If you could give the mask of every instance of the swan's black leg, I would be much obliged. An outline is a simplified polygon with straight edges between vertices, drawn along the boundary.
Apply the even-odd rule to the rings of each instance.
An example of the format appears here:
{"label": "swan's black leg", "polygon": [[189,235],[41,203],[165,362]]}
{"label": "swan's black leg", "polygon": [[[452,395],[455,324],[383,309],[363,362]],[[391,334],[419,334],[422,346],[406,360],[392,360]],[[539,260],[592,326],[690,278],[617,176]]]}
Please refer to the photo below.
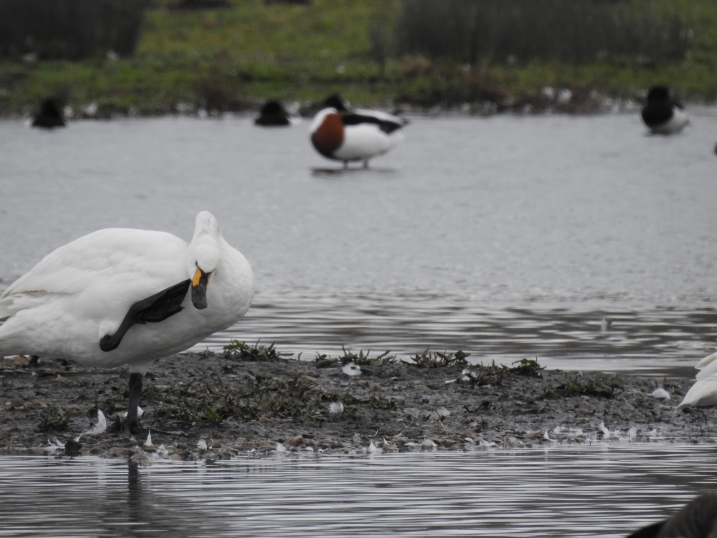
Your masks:
{"label": "swan's black leg", "polygon": [[139,373],[130,373],[129,384],[129,399],[127,415],[124,426],[124,433],[125,437],[129,437],[142,431],[138,423],[138,405],[139,399],[142,389],[142,379],[143,375]]}
{"label": "swan's black leg", "polygon": [[[133,435],[147,435],[150,431],[146,428],[140,427],[139,422],[138,409],[139,399],[142,389],[142,383],[143,375],[138,373],[131,373],[129,380],[129,399],[127,416],[124,423],[123,433],[125,437],[129,438]],[[151,432],[156,433],[170,435],[184,435],[184,431],[166,431],[152,428]]]}

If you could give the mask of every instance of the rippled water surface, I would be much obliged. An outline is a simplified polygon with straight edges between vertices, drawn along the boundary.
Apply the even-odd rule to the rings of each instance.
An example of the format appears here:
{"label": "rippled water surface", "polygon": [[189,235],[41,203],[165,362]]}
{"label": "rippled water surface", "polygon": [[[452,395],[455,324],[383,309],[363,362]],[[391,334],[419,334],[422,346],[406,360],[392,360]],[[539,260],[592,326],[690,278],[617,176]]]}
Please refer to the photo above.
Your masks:
{"label": "rippled water surface", "polygon": [[[717,138],[717,109],[692,109],[693,122],[681,136],[647,136],[638,115],[463,118],[413,118],[403,145],[373,163],[373,169],[343,172],[310,149],[306,125],[276,130],[255,128],[247,118],[204,119],[172,118],[73,123],[64,131],[48,133],[25,128],[21,122],[0,121],[0,252],[0,287],[8,284],[54,248],[100,227],[134,227],[167,230],[189,240],[196,212],[207,208],[216,214],[228,240],[246,255],[256,272],[257,293],[253,308],[238,326],[198,347],[221,346],[229,336],[250,341],[276,341],[282,350],[307,353],[340,351],[341,346],[409,354],[429,348],[470,351],[479,360],[509,361],[532,355],[551,367],[629,369],[683,372],[715,347],[717,339],[717,211],[717,159],[711,150]],[[613,330],[601,333],[600,322],[605,315],[614,318]]]}
{"label": "rippled water surface", "polygon": [[[256,129],[248,119],[209,120],[173,118],[72,123],[67,130],[51,133],[29,130],[20,122],[0,121],[0,288],[6,286],[53,249],[100,227],[132,227],[165,230],[189,240],[196,212],[206,209],[216,213],[226,238],[246,255],[256,272],[257,296],[245,320],[197,347],[220,347],[229,339],[276,341],[282,351],[337,353],[343,346],[408,354],[429,348],[470,351],[477,360],[510,361],[534,355],[546,366],[692,374],[692,364],[715,348],[717,337],[717,159],[711,151],[717,138],[717,109],[692,109],[693,122],[680,137],[647,137],[637,115],[574,117],[412,118],[404,144],[366,170],[341,171],[312,152],[305,126],[280,130]],[[218,465],[153,463],[149,468],[85,458],[72,461],[14,456],[0,456],[0,536],[355,536],[616,536],[663,516],[700,490],[715,487],[715,451],[708,447],[642,445],[510,451],[259,460],[242,458]],[[600,330],[605,316],[614,320],[610,330]]]}
{"label": "rippled water surface", "polygon": [[256,536],[511,536],[620,537],[637,528],[667,516],[699,492],[717,487],[717,453],[706,446],[645,447],[608,446],[495,452],[406,454],[354,457],[279,458],[274,460],[240,459],[216,465],[155,463],[148,467],[84,458],[72,462],[33,457],[0,456],[0,536],[56,536],[59,528],[64,536],[200,536],[213,537]]}

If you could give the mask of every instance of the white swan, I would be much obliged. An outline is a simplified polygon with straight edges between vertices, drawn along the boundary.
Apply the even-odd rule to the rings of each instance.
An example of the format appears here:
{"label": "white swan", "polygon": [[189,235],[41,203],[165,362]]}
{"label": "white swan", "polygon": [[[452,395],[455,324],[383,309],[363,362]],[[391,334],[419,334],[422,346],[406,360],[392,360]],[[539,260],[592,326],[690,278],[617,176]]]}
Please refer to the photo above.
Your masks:
{"label": "white swan", "polygon": [[19,354],[75,361],[88,366],[114,367],[126,364],[130,366],[130,398],[125,434],[138,431],[137,406],[143,375],[153,360],[185,350],[215,332],[233,324],[248,311],[254,292],[253,273],[247,260],[223,239],[214,216],[207,211],[196,216],[194,236],[190,244],[168,233],[130,229],[103,229],[80,238],[50,253],[31,270],[8,287],[0,298],[0,320],[6,320],[0,328],[0,357]]}
{"label": "white swan", "polygon": [[700,361],[695,368],[701,370],[696,377],[697,380],[684,397],[682,402],[678,405],[677,409],[690,406],[699,407],[717,406],[717,353],[713,353]]}
{"label": "white swan", "polygon": [[333,95],[325,101],[327,107],[318,112],[310,127],[311,141],[315,149],[326,158],[342,161],[346,168],[349,161],[363,161],[366,168],[370,158],[384,154],[404,139],[402,127],[408,122],[400,117],[383,112],[359,109],[349,111],[339,95]]}

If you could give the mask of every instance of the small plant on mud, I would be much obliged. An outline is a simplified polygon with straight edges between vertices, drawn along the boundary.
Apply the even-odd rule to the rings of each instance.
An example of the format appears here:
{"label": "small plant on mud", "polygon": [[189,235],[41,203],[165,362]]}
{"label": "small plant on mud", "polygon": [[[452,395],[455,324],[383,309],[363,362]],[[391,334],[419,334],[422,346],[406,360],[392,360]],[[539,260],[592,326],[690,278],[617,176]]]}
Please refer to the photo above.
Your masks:
{"label": "small plant on mud", "polygon": [[507,377],[510,369],[503,365],[497,366],[494,360],[491,365],[487,366],[480,364],[476,365],[471,369],[464,369],[461,374],[458,380],[462,382],[469,382],[474,386],[497,385],[501,385],[504,378]]}
{"label": "small plant on mud", "polygon": [[469,369],[464,369],[458,381],[469,382],[474,386],[499,385],[510,375],[514,374],[535,377],[541,377],[540,370],[544,369],[539,364],[537,360],[531,359],[522,359],[519,361],[513,362],[518,366],[510,367],[503,365],[497,366],[494,361],[488,366],[479,364]]}
{"label": "small plant on mud", "polygon": [[510,369],[511,372],[516,373],[527,376],[534,377],[541,377],[540,370],[544,370],[544,367],[540,366],[537,359],[529,359],[525,358],[513,363],[519,365]]}
{"label": "small plant on mud", "polygon": [[63,415],[62,410],[56,410],[52,409],[46,416],[42,417],[38,425],[38,431],[42,432],[61,431],[66,429],[73,414],[69,411]]}
{"label": "small plant on mud", "polygon": [[580,375],[570,376],[570,377],[554,389],[546,389],[546,396],[575,396],[580,395],[613,398],[616,392],[624,388],[624,382],[617,376],[610,377],[602,376],[598,376],[594,378],[584,378]]}
{"label": "small plant on mud", "polygon": [[454,353],[448,352],[431,352],[428,348],[421,354],[417,354],[411,357],[413,362],[407,364],[422,368],[434,368],[452,366],[454,365],[461,366],[469,365],[466,359],[470,354],[459,350]]}
{"label": "small plant on mud", "polygon": [[396,355],[390,355],[390,350],[384,352],[374,357],[370,357],[370,351],[365,352],[361,349],[357,354],[351,351],[342,346],[343,355],[333,358],[326,354],[316,354],[315,362],[316,368],[328,368],[347,364],[352,362],[360,366],[381,366],[385,364],[391,363],[396,361]]}
{"label": "small plant on mud", "polygon": [[262,361],[267,362],[278,361],[284,357],[289,357],[294,354],[288,353],[280,352],[275,349],[275,344],[273,343],[268,346],[264,346],[257,342],[253,347],[242,341],[232,340],[230,344],[224,346],[224,355],[227,357],[247,361]]}
{"label": "small plant on mud", "polygon": [[358,354],[354,353],[342,346],[342,349],[344,354],[336,359],[343,364],[347,364],[353,362],[361,366],[367,365],[376,366],[380,366],[395,361],[396,359],[395,355],[390,355],[390,350],[384,352],[373,358],[370,357],[370,350],[364,353],[361,349]]}

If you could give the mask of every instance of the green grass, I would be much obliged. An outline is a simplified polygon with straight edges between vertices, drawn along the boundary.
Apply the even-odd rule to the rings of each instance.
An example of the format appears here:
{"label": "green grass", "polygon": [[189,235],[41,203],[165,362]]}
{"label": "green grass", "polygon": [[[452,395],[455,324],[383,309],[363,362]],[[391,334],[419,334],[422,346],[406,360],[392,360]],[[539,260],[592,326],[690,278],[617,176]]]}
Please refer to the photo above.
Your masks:
{"label": "green grass", "polygon": [[159,114],[173,111],[180,102],[195,107],[215,106],[219,109],[236,110],[256,106],[267,98],[316,102],[331,92],[340,91],[353,103],[366,106],[384,105],[391,99],[429,106],[440,102],[450,105],[499,97],[513,99],[536,94],[543,87],[593,88],[611,95],[638,96],[652,83],[663,82],[672,86],[680,96],[694,100],[713,100],[717,95],[717,3],[712,0],[643,0],[678,12],[693,30],[689,57],[681,63],[646,67],[627,60],[580,65],[536,62],[510,66],[504,63],[483,61],[466,73],[462,65],[422,58],[390,58],[383,66],[377,59],[369,34],[398,4],[360,0],[314,0],[313,6],[264,5],[263,0],[236,0],[233,9],[198,12],[183,12],[169,9],[170,0],[159,0],[147,14],[135,57],[112,61],[102,57],[78,62],[44,61],[29,65],[16,61],[0,60],[0,115],[29,114],[43,97],[56,94],[77,108],[95,101],[105,117],[117,113]]}

